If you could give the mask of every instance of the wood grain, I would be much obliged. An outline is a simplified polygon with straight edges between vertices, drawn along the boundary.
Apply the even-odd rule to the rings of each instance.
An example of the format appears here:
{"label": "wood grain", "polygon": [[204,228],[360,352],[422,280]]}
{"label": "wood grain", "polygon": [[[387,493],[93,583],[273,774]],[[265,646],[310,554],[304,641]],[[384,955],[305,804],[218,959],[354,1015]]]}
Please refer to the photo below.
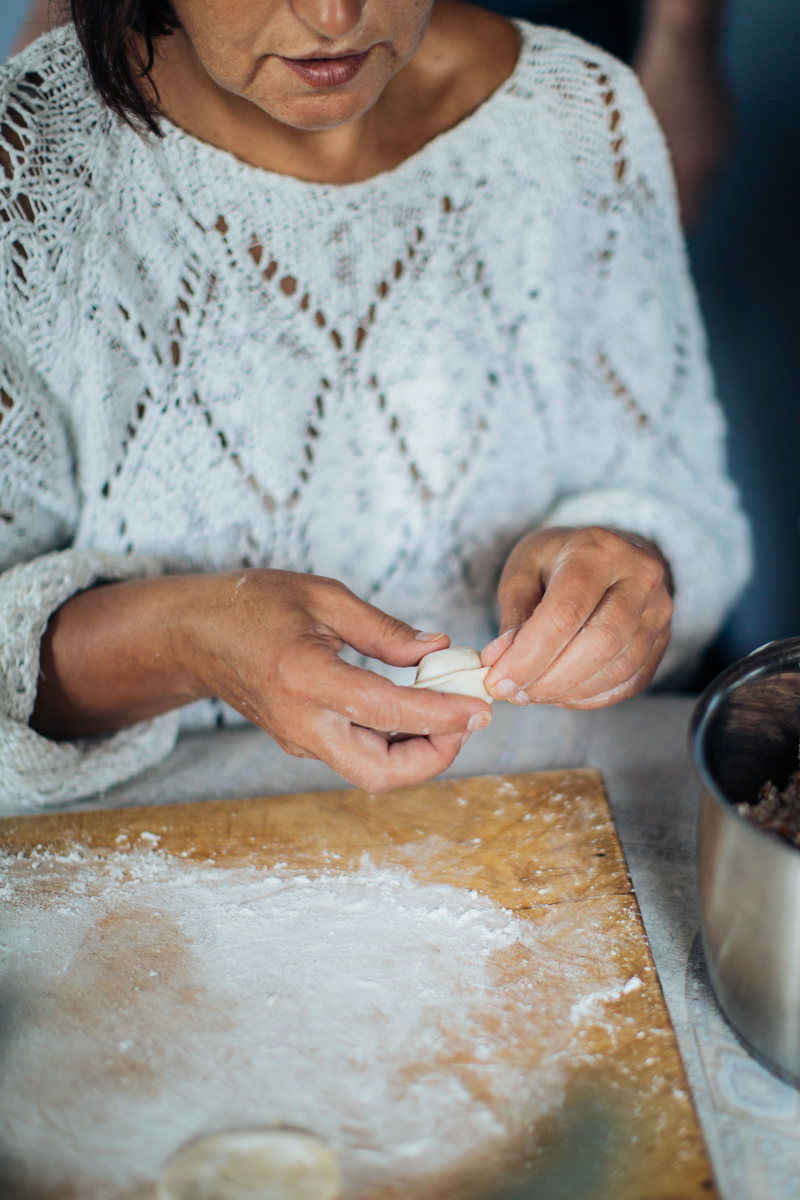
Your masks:
{"label": "wood grain", "polygon": [[[412,1196],[412,1200],[558,1200],[693,1200],[715,1194],[708,1159],[632,888],[598,772],[578,770],[433,782],[376,796],[355,789],[243,800],[15,818],[0,821],[0,846],[22,856],[66,851],[77,843],[98,856],[157,845],[159,852],[217,866],[285,866],[305,871],[353,872],[367,855],[376,867],[402,867],[424,884],[439,883],[475,890],[537,927],[568,964],[575,946],[590,944],[598,964],[612,957],[621,976],[639,982],[623,995],[611,996],[603,1002],[603,1019],[587,1023],[562,1104],[535,1125],[503,1163],[471,1161]],[[535,1058],[546,1049],[547,1033],[532,1023],[529,1043],[518,1050]],[[399,1187],[374,1193],[374,1200],[409,1194]],[[506,968],[511,973],[526,969],[511,957]]]}

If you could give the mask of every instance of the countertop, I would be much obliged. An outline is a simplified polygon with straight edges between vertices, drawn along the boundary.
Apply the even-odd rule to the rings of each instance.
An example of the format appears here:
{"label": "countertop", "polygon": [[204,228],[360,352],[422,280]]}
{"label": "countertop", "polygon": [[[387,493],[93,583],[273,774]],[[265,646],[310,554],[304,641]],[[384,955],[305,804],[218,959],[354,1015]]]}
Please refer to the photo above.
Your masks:
{"label": "countertop", "polygon": [[[696,885],[696,826],[700,784],[689,755],[687,731],[694,700],[684,696],[648,695],[609,709],[586,713],[495,705],[492,726],[473,736],[447,775],[458,777],[578,767],[596,767],[602,774],[706,1141],[722,1200],[781,1200],[800,1195],[800,1092],[773,1076],[746,1052],[722,1016],[708,982],[700,939]],[[184,737],[168,760],[131,782],[68,809],[114,808],[145,804],[341,788],[344,781],[320,763],[288,757],[262,731],[246,728]]]}

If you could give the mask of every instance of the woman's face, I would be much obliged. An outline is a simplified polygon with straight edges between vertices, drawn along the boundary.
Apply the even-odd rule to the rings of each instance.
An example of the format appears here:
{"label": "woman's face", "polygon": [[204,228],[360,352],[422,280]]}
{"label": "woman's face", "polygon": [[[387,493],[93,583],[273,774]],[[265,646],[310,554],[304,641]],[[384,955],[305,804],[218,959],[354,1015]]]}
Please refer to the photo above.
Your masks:
{"label": "woman's face", "polygon": [[355,119],[374,106],[390,79],[411,59],[422,42],[435,0],[172,0],[181,28],[174,36],[182,42],[196,69],[204,73],[222,92],[248,100],[281,123],[303,130],[332,129]]}

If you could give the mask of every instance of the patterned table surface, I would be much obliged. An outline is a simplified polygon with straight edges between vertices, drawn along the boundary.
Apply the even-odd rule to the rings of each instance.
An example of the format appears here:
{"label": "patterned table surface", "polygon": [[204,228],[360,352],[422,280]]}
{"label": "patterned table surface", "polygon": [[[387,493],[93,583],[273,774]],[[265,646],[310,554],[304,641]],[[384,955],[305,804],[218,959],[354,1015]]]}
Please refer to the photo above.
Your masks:
{"label": "patterned table surface", "polygon": [[[687,729],[693,703],[692,698],[653,695],[592,714],[495,706],[492,727],[472,737],[449,774],[466,776],[589,766],[601,771],[642,914],[723,1200],[787,1199],[800,1196],[800,1092],[776,1079],[744,1050],[721,1015],[709,985],[699,937],[696,886],[696,824],[700,785],[688,752]],[[287,757],[259,730],[247,729],[184,737],[168,760],[134,781],[71,808],[103,808],[207,798],[227,798],[342,787],[342,780],[321,764]]]}

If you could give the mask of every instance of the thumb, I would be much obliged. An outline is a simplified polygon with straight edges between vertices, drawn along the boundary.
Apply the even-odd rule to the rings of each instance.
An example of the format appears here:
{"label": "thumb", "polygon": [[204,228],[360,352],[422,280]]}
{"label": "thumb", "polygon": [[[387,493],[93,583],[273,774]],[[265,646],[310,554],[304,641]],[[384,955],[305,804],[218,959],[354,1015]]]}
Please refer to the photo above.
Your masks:
{"label": "thumb", "polygon": [[549,539],[541,533],[535,532],[525,536],[514,546],[506,561],[498,583],[497,600],[500,618],[499,633],[501,637],[517,629],[526,622],[543,598],[546,582],[546,551]]}
{"label": "thumb", "polygon": [[502,632],[495,638],[484,646],[481,652],[481,659],[482,665],[491,667],[498,661],[513,642],[521,626],[517,624],[505,629],[501,626]]}
{"label": "thumb", "polygon": [[544,590],[539,573],[520,571],[509,573],[501,582],[498,592],[498,603],[500,611],[499,638],[505,638],[507,645],[521,626],[528,620],[543,598]]}
{"label": "thumb", "polygon": [[394,666],[415,666],[424,655],[434,650],[445,648],[450,642],[449,636],[445,633],[422,631],[368,603],[350,593],[350,602],[342,606],[333,624],[336,633],[356,651]]}

